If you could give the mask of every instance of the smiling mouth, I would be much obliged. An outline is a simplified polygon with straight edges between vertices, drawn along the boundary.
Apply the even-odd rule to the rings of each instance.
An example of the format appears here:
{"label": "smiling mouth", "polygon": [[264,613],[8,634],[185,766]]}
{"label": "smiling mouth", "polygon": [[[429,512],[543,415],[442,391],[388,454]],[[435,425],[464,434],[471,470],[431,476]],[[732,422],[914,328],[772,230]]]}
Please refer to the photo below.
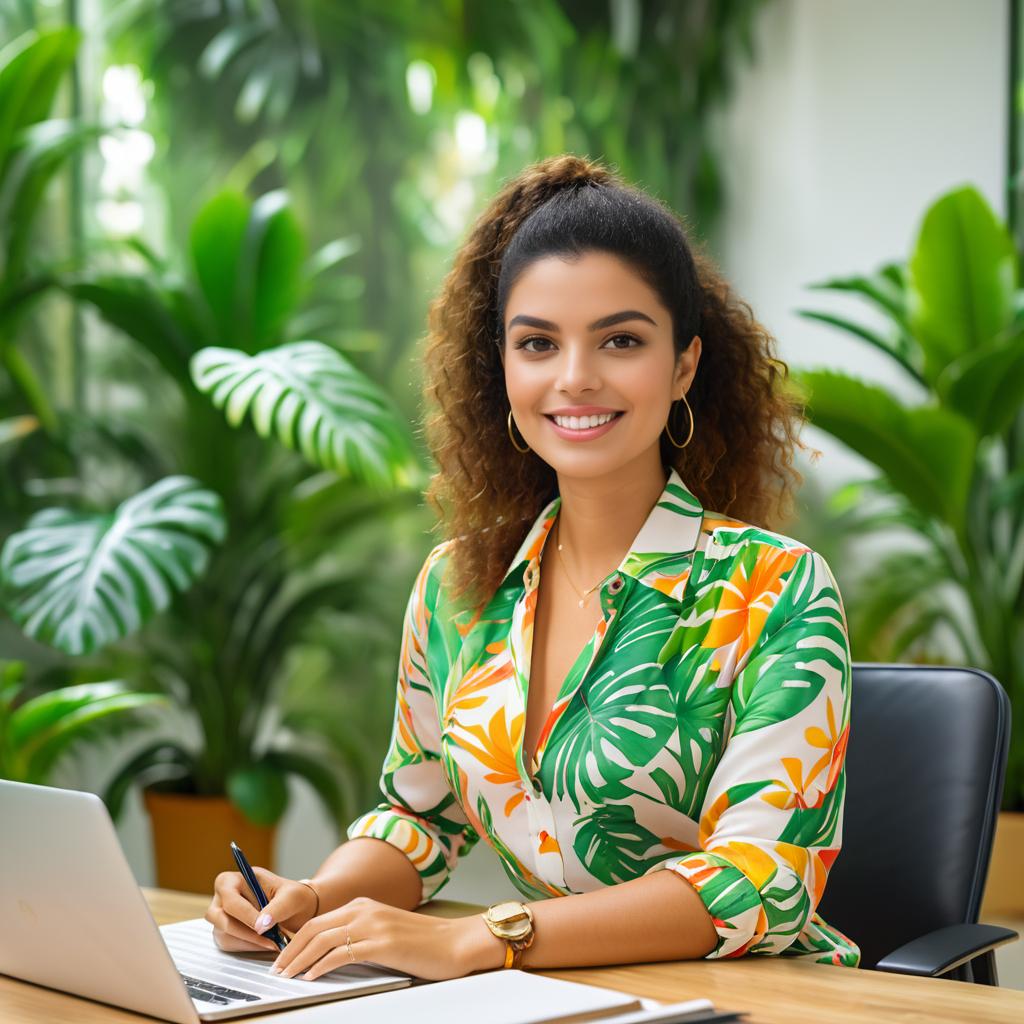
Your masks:
{"label": "smiling mouth", "polygon": [[601,426],[623,416],[622,411],[599,414],[595,414],[584,416],[569,416],[544,414],[561,428],[569,430],[586,430]]}

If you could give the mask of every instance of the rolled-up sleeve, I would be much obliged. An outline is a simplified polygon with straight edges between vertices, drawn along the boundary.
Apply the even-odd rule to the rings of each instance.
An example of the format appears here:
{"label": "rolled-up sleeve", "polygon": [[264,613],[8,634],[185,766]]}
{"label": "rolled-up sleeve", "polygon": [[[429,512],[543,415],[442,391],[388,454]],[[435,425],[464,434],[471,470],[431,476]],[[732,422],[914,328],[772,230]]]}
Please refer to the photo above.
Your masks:
{"label": "rolled-up sleeve", "polygon": [[479,838],[458,803],[443,773],[440,748],[440,723],[431,679],[427,645],[437,590],[436,571],[441,544],[428,557],[416,579],[406,609],[402,634],[393,728],[380,779],[383,801],[347,826],[348,838],[371,837],[386,841],[406,854],[423,881],[421,904],[429,900],[447,882],[460,855],[470,850]]}
{"label": "rolled-up sleeve", "polygon": [[[814,935],[816,912],[831,865],[840,851],[845,787],[845,756],[849,726],[851,661],[845,613],[834,578],[822,555],[807,550],[792,566],[747,660],[734,677],[723,750],[700,811],[699,850],[663,860],[649,870],[672,869],[693,885],[713,920],[719,941],[707,958],[737,957],[746,953],[780,954],[804,933]],[[850,954],[833,962],[855,963],[860,954],[851,943]],[[814,953],[798,944],[791,952]],[[839,933],[828,930],[834,944]]]}

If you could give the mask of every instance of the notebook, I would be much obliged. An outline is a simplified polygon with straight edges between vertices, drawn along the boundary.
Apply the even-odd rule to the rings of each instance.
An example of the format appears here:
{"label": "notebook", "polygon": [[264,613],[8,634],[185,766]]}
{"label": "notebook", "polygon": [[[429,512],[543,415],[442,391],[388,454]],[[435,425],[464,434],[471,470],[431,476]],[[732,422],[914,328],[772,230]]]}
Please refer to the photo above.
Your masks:
{"label": "notebook", "polygon": [[497,1024],[581,1024],[594,1021],[603,1024],[637,1024],[676,1021],[703,1021],[736,1019],[730,1014],[716,1015],[709,1000],[700,999],[664,1007],[652,1001],[601,987],[554,979],[530,972],[502,969],[447,981],[417,984],[404,990],[379,993],[346,1002],[345,1006],[321,1005],[262,1015],[258,1024],[336,1024],[343,1019],[348,1024]]}

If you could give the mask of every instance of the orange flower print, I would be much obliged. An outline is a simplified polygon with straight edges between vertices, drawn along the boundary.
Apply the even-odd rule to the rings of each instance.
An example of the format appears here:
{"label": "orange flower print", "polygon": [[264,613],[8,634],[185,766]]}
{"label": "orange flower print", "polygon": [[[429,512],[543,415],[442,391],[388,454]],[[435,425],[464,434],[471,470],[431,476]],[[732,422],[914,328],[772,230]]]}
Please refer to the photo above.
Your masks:
{"label": "orange flower print", "polygon": [[729,580],[721,585],[721,597],[714,617],[702,642],[703,648],[721,648],[740,639],[740,648],[736,653],[736,660],[753,647],[783,587],[783,576],[796,563],[802,551],[764,548],[749,576],[746,566],[741,562]]}

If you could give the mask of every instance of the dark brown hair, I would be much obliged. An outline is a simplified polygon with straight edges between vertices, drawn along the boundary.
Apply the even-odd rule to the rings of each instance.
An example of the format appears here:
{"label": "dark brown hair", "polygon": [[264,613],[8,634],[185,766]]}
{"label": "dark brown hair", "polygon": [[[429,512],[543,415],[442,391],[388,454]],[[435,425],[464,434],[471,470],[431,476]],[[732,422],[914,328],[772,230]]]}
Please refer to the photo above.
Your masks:
{"label": "dark brown hair", "polygon": [[[610,252],[632,265],[671,313],[676,353],[686,350],[695,334],[702,336],[702,357],[687,397],[696,427],[686,449],[674,449],[662,435],[662,456],[707,509],[767,527],[790,514],[794,490],[802,478],[792,461],[803,416],[800,402],[787,385],[788,367],[774,356],[774,337],[754,318],[750,307],[733,293],[708,256],[688,241],[684,221],[658,200],[627,184],[597,161],[564,154],[531,165],[506,184],[474,223],[429,311],[429,333],[425,359],[426,435],[438,468],[426,495],[439,514],[443,537],[454,540],[449,564],[451,595],[474,606],[489,600],[535,517],[558,492],[555,471],[535,454],[515,451],[507,434],[508,401],[501,358],[505,301],[514,282],[528,265],[549,255],[571,258],[596,250]],[[670,416],[678,437],[688,431],[687,415],[673,406]]]}

